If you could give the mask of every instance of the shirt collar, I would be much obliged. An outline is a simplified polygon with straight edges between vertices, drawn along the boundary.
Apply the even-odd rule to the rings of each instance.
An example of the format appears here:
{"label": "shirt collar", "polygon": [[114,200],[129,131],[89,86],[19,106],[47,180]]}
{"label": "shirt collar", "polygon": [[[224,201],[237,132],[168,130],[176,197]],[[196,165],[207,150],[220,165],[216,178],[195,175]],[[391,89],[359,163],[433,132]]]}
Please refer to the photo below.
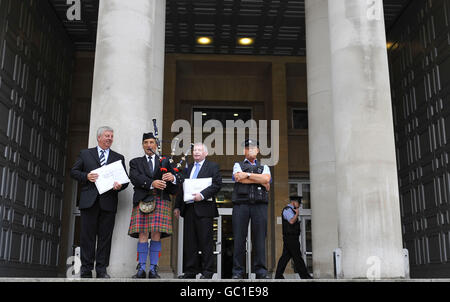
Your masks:
{"label": "shirt collar", "polygon": [[255,159],[254,163],[251,163],[246,157],[244,161],[245,162],[247,162],[251,164],[252,165],[256,165],[257,163],[257,159]]}
{"label": "shirt collar", "polygon": [[[200,167],[203,165],[206,159],[202,160],[204,161],[199,162]],[[195,166],[197,163],[198,162],[194,162],[194,168]]]}
{"label": "shirt collar", "polygon": [[155,155],[156,154],[154,154],[150,156],[146,154],[145,155],[147,159],[147,162],[151,157],[153,161]]}
{"label": "shirt collar", "polygon": [[101,150],[105,151],[105,153],[109,153],[110,148],[109,150],[109,148],[104,150],[98,146],[97,145],[97,150],[99,154]]}

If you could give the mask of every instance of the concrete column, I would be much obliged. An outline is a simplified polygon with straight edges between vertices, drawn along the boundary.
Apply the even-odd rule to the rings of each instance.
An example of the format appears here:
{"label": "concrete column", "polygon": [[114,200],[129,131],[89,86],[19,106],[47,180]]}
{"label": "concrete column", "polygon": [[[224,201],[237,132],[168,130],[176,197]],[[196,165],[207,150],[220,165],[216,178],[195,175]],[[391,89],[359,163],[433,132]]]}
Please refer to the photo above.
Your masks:
{"label": "concrete column", "polygon": [[[135,157],[144,155],[141,145],[142,133],[152,131],[152,118],[158,119],[159,133],[162,133],[162,121],[164,62],[165,14],[165,0],[135,0],[131,1],[115,0],[100,0],[98,27],[89,136],[89,147],[96,146],[96,131],[98,127],[105,125],[113,127],[115,131],[112,149],[124,155],[128,166],[128,161]],[[131,184],[126,190],[120,193],[119,204],[113,236],[110,264],[108,270],[112,277],[129,277],[134,274],[136,265],[136,248],[137,240],[132,238],[127,235],[131,215],[133,190]]]}
{"label": "concrete column", "polygon": [[334,278],[333,251],[338,247],[336,189],[333,110],[331,84],[330,42],[329,37],[328,12],[328,0],[305,0],[306,24],[307,66],[308,100],[309,140],[312,222],[312,235],[313,269],[315,278]]}
{"label": "concrete column", "polygon": [[[280,154],[278,163],[273,168],[273,181],[271,188],[273,191],[274,200],[273,215],[272,220],[277,221],[276,217],[281,217],[282,210],[289,202],[289,176],[288,135],[287,98],[286,69],[285,63],[274,62],[272,65],[272,119],[279,121],[279,150]],[[273,258],[274,262],[274,271],[282,253],[283,247],[282,224],[274,224],[275,249],[275,253]],[[290,268],[288,267],[285,274],[289,273]]]}
{"label": "concrete column", "polygon": [[339,247],[342,249],[342,278],[364,278],[369,277],[393,278],[404,277],[404,267],[402,255],[402,239],[392,111],[383,8],[381,0],[368,1],[354,0],[333,0],[328,2],[331,50],[332,80],[336,166]]}

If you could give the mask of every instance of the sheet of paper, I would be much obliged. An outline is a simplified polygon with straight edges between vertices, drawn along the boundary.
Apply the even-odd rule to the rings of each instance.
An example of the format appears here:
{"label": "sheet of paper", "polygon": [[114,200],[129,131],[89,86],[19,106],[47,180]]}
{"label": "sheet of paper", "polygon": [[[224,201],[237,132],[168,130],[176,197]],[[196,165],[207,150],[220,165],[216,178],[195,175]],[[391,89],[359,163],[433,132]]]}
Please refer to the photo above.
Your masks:
{"label": "sheet of paper", "polygon": [[114,182],[119,182],[117,183],[124,184],[130,182],[128,177],[122,164],[121,159],[115,162],[94,170],[90,173],[95,173],[99,175],[95,183],[100,195],[114,188]]}
{"label": "sheet of paper", "polygon": [[197,179],[185,179],[183,185],[184,197],[184,201],[188,201],[193,200],[193,198],[192,194],[196,193],[200,193],[202,191],[206,188],[212,185],[212,178],[199,178]]}

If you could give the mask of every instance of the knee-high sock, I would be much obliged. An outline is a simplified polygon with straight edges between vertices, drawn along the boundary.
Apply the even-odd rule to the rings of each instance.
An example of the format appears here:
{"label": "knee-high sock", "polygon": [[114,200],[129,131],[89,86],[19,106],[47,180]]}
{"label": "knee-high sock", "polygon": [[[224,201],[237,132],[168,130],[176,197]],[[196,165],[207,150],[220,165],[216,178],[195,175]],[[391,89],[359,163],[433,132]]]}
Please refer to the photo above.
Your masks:
{"label": "knee-high sock", "polygon": [[159,259],[159,254],[161,250],[161,241],[153,241],[153,239],[150,243],[150,269],[154,271],[156,266],[157,266]]}
{"label": "knee-high sock", "polygon": [[147,242],[141,243],[142,242],[138,242],[137,248],[138,256],[138,260],[141,267],[141,269],[145,270],[146,269],[146,265],[149,247]]}

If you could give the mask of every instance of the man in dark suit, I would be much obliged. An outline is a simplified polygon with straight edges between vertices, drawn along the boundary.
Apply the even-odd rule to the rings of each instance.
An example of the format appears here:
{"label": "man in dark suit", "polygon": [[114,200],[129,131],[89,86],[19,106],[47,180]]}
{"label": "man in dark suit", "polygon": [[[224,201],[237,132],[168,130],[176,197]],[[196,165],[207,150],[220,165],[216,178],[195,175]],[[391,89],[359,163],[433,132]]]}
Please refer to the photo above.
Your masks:
{"label": "man in dark suit", "polygon": [[97,278],[110,278],[106,270],[109,264],[109,260],[111,247],[111,242],[117,208],[118,198],[118,193],[126,188],[128,184],[122,185],[116,182],[113,189],[100,195],[95,185],[98,174],[90,172],[105,165],[120,160],[126,171],[124,156],[111,150],[110,148],[113,142],[114,133],[112,128],[108,127],[100,127],[97,132],[98,147],[82,150],[79,155],[71,171],[71,177],[78,181],[81,185],[81,193],[79,203],[79,207],[81,214],[81,229],[80,233],[81,251],[81,278],[92,278],[92,271],[95,263]]}
{"label": "man in dark suit", "polygon": [[[193,194],[192,200],[184,201],[183,197],[184,193],[182,189],[177,196],[174,212],[175,217],[179,218],[180,214],[184,219],[184,274],[179,278],[188,279],[194,279],[201,268],[202,279],[211,279],[215,270],[214,265],[213,221],[214,217],[218,217],[218,212],[215,197],[220,190],[222,185],[222,181],[219,165],[205,159],[208,153],[207,148],[204,144],[198,143],[194,145],[193,152],[194,163],[189,165],[184,177],[185,179],[208,178],[212,177],[212,184],[200,192]],[[199,263],[198,251],[201,251],[201,266]]]}

